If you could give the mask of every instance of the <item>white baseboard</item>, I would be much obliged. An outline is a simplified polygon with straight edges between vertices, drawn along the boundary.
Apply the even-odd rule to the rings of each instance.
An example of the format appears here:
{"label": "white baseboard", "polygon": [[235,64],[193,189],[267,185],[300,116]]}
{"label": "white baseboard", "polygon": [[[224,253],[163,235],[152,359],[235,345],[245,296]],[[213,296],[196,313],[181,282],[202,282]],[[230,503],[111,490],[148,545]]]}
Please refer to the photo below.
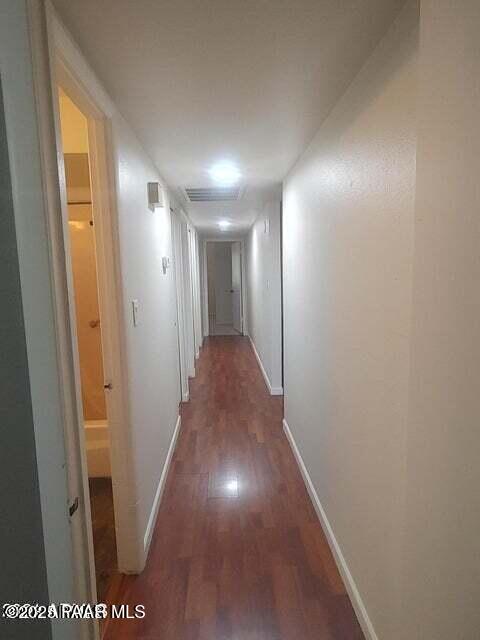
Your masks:
{"label": "white baseboard", "polygon": [[164,466],[161,475],[156,492],[152,508],[147,525],[144,537],[144,547],[145,557],[147,556],[155,526],[159,508],[163,493],[168,472],[178,436],[181,424],[181,417],[179,414],[170,444]]}
{"label": "white baseboard", "polygon": [[253,350],[260,368],[265,381],[267,387],[271,395],[283,395],[283,387],[272,387],[270,381],[254,343],[251,337],[252,336],[248,336]]}
{"label": "white baseboard", "polygon": [[367,640],[379,640],[361,597],[340,547],[336,539],[332,528],[329,522],[308,472],[299,450],[286,420],[283,418],[283,428],[299,467],[308,492],[317,514],[333,555],[360,624]]}

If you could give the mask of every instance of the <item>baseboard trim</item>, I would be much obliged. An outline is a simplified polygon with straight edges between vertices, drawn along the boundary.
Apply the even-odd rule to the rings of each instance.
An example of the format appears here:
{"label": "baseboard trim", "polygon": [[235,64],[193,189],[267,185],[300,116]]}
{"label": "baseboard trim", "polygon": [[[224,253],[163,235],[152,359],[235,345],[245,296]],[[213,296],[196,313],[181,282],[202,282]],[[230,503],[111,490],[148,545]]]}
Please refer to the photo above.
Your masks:
{"label": "baseboard trim", "polygon": [[351,601],[360,625],[367,640],[379,640],[375,631],[352,575],[335,536],[308,472],[302,457],[286,420],[283,418],[283,428],[288,441],[298,465],[308,492],[313,504],[340,573]]}
{"label": "baseboard trim", "polygon": [[271,395],[283,395],[283,387],[272,387],[270,381],[254,343],[250,335],[248,335],[249,340],[255,355],[263,376],[268,390]]}
{"label": "baseboard trim", "polygon": [[181,423],[181,417],[179,414],[175,427],[159,482],[156,492],[152,508],[147,525],[144,537],[144,549],[145,557],[147,556],[156,522],[159,508],[161,501],[169,468],[180,429]]}

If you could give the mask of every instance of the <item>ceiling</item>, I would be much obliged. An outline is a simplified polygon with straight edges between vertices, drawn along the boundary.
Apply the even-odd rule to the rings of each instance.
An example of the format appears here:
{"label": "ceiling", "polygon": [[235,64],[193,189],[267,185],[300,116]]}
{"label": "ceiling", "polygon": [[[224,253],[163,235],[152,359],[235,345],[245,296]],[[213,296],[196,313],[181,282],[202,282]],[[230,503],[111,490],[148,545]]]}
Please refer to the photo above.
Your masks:
{"label": "ceiling", "polygon": [[239,201],[224,203],[183,203],[194,224],[206,233],[214,233],[220,218],[230,218],[233,232],[243,232],[254,220],[256,203],[268,189],[280,183],[313,136],[323,119],[358,71],[403,4],[405,0],[170,0],[53,0],[59,13],[119,108],[134,129],[164,178],[182,200],[181,187],[206,187],[212,184],[209,169],[218,162],[231,161],[242,173],[243,196]]}

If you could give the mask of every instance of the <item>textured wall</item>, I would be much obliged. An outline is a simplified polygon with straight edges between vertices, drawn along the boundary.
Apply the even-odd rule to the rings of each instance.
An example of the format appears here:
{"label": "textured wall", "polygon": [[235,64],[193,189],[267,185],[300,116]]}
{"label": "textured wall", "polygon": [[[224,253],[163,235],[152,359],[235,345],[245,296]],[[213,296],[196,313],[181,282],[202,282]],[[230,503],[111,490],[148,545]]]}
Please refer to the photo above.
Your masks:
{"label": "textured wall", "polygon": [[405,473],[405,436],[408,407],[416,138],[418,20],[417,5],[409,3],[371,56],[287,178],[284,189],[285,416],[379,638],[391,640],[397,631]]}
{"label": "textured wall", "polygon": [[269,197],[263,207],[259,207],[259,212],[246,240],[246,263],[248,331],[263,364],[271,385],[277,392],[281,390],[282,384],[281,308],[281,267],[280,244],[280,195]]}

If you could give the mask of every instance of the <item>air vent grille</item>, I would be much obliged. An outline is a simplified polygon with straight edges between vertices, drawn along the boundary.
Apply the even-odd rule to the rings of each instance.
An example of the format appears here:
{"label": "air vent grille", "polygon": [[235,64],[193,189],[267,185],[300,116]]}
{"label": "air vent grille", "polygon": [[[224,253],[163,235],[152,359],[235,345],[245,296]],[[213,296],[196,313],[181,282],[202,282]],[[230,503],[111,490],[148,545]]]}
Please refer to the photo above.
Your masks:
{"label": "air vent grille", "polygon": [[211,188],[185,188],[185,193],[189,201],[193,203],[198,202],[230,201],[235,201],[239,199],[240,195],[240,188],[237,186],[233,187]]}

